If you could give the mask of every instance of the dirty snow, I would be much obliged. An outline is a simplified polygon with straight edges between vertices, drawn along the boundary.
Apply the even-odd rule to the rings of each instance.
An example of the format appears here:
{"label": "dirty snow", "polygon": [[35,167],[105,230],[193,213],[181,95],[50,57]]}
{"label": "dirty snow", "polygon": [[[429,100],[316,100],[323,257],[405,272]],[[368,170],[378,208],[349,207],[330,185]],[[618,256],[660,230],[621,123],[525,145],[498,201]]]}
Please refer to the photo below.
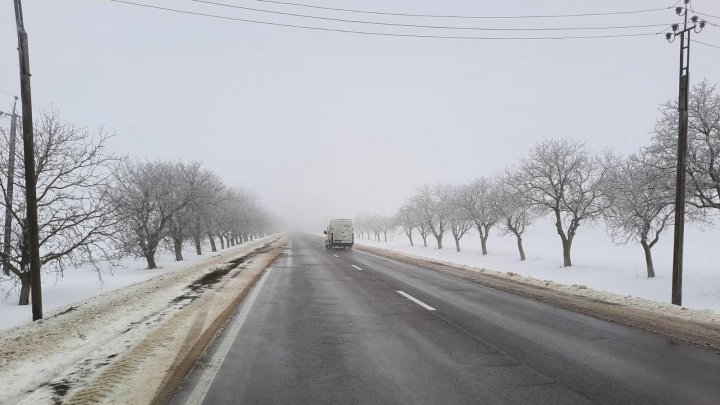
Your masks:
{"label": "dirty snow", "polygon": [[[172,301],[183,294],[187,286],[199,276],[226,260],[262,246],[274,237],[267,237],[189,261],[172,265],[166,261],[160,262],[161,270],[142,270],[143,264],[114,272],[118,279],[108,277],[104,286],[96,285],[97,275],[67,272],[68,292],[63,290],[63,283],[48,287],[50,294],[55,293],[57,310],[48,312],[44,320],[36,322],[23,322],[19,325],[0,332],[0,378],[4,382],[0,387],[0,403],[17,403],[24,394],[32,392],[32,403],[47,402],[69,383],[87,378],[86,374],[104,366],[114,356],[125,351],[145,337],[150,329],[185,304]],[[94,296],[83,300],[75,293]],[[65,375],[60,381],[52,380],[59,375]],[[4,311],[10,306],[6,301],[2,307]],[[91,288],[89,293],[81,288]],[[57,315],[68,310],[67,314]]]}
{"label": "dirty snow", "polygon": [[[122,260],[117,267],[101,266],[101,280],[95,271],[88,266],[67,270],[62,277],[56,273],[49,273],[43,274],[42,281],[44,314],[48,317],[55,312],[60,312],[70,307],[73,303],[81,301],[97,295],[106,293],[185,267],[190,264],[216,254],[211,252],[208,246],[203,248],[204,255],[198,256],[192,246],[183,250],[184,261],[178,262],[174,261],[174,254],[168,253],[158,254],[156,258],[158,269],[148,270],[146,262],[141,258],[133,258],[129,257]],[[31,306],[21,306],[17,305],[19,290],[15,289],[8,294],[2,294],[0,301],[0,334],[4,330],[32,321],[32,311]]]}

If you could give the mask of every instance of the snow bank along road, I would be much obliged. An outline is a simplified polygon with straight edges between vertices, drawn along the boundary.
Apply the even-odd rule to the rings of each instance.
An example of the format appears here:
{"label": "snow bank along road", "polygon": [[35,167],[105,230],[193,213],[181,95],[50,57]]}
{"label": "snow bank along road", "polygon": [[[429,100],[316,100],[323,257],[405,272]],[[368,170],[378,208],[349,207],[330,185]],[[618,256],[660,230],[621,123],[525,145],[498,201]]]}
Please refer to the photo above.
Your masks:
{"label": "snow bank along road", "polygon": [[0,336],[0,404],[50,404],[54,403],[87,404],[106,403],[139,404],[163,401],[176,387],[209,341],[232,313],[251,286],[284,245],[284,238],[271,237],[258,240],[230,248],[179,270],[75,304],[64,311],[37,322],[11,329]]}
{"label": "snow bank along road", "polygon": [[306,235],[291,235],[287,246],[255,288],[178,393],[169,401],[173,404],[270,403],[542,403],[618,403],[668,403],[717,404],[720,397],[720,356],[716,352],[677,342],[661,336],[523,298],[464,279],[355,250],[324,250],[322,239]]}

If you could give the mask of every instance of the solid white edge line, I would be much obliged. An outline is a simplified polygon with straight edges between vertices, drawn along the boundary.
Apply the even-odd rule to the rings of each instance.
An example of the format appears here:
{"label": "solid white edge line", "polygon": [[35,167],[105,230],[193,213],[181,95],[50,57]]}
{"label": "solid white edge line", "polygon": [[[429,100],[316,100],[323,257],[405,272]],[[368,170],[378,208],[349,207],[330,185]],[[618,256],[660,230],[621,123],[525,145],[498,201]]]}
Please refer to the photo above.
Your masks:
{"label": "solid white edge line", "polygon": [[203,401],[233,343],[240,331],[250,311],[272,268],[268,268],[265,272],[248,297],[237,317],[233,321],[212,357],[207,362],[207,367],[203,372],[193,390],[190,394],[185,403],[187,405],[200,405]]}
{"label": "solid white edge line", "polygon": [[408,294],[403,291],[398,290],[397,292],[403,296],[416,303],[417,304],[430,311],[435,311],[436,309],[415,298]]}
{"label": "solid white edge line", "polygon": [[353,265],[351,266],[358,270],[363,270],[363,269],[355,265]]}

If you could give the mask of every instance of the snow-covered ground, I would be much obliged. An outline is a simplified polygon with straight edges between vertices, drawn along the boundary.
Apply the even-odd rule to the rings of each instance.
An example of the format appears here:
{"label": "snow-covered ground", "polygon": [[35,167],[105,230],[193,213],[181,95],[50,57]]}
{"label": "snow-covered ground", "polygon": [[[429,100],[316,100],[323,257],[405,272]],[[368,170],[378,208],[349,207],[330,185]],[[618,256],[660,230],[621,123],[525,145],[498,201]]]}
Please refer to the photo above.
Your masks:
{"label": "snow-covered ground", "polygon": [[[272,256],[261,252],[279,235],[263,238],[214,253],[207,253],[193,260],[151,271],[144,270],[140,261],[135,268],[127,267],[128,278],[82,294],[94,295],[82,300],[65,292],[58,293],[67,303],[53,314],[49,311],[42,322],[28,322],[0,332],[0,389],[0,404],[91,403],[145,403],[152,400],[155,390],[163,382],[170,363],[180,358],[179,353],[194,347],[191,343],[203,336],[206,325],[220,325],[215,322],[242,293],[265,267]],[[82,273],[68,273],[67,280],[76,280],[71,285],[88,287],[94,283],[80,281],[85,277]],[[152,273],[133,277],[138,271]],[[138,281],[124,288],[119,284]],[[244,257],[242,262],[231,260]]]}
{"label": "snow-covered ground", "polygon": [[[178,262],[174,261],[174,254],[164,252],[157,255],[156,261],[159,268],[148,271],[146,262],[141,258],[125,258],[120,262],[118,267],[111,268],[104,266],[101,271],[102,281],[99,280],[98,275],[92,268],[88,267],[67,270],[62,277],[55,273],[43,274],[42,284],[44,314],[50,314],[56,310],[97,295],[113,291],[186,266],[191,263],[215,254],[210,251],[209,246],[203,248],[203,255],[198,257],[193,246],[187,246],[183,251],[184,261]],[[0,302],[0,333],[4,330],[32,321],[32,311],[31,306],[17,306],[19,290],[16,289],[9,294],[2,294]]]}
{"label": "snow-covered ground", "polygon": [[[611,241],[601,225],[587,225],[580,228],[572,248],[573,267],[563,268],[561,243],[552,223],[544,221],[528,229],[523,239],[527,260],[520,262],[515,238],[511,235],[503,236],[493,231],[488,241],[489,255],[482,256],[477,232],[473,230],[460,241],[462,252],[456,252],[454,241],[449,231],[443,240],[443,249],[438,251],[434,237],[428,236],[428,248],[423,247],[419,234],[414,234],[415,247],[411,247],[407,238],[401,233],[388,238],[388,242],[374,242],[361,239],[355,242],[367,245],[499,272],[512,272],[542,280],[550,280],[560,284],[571,285],[576,284],[625,296],[638,297],[661,302],[670,302],[672,274],[672,231],[666,232],[653,250],[656,278],[647,279],[643,251],[639,245],[618,246]],[[705,229],[689,226],[686,230],[683,290],[683,306],[699,309],[710,309],[720,314],[720,227],[716,226]]]}

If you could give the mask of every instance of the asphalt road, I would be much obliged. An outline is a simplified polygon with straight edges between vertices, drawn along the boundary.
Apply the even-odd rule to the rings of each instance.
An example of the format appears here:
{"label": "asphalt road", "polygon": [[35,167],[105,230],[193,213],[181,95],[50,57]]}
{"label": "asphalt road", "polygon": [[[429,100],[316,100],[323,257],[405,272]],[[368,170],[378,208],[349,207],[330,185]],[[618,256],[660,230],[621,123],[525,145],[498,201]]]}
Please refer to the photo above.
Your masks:
{"label": "asphalt road", "polygon": [[307,235],[291,235],[286,249],[256,287],[200,365],[196,369],[170,403],[239,404],[407,403],[418,404],[498,404],[502,403],[549,404],[615,403],[620,404],[720,404],[720,354],[671,342],[659,336],[613,324],[498,291],[446,275],[354,250],[324,250],[322,239]]}

